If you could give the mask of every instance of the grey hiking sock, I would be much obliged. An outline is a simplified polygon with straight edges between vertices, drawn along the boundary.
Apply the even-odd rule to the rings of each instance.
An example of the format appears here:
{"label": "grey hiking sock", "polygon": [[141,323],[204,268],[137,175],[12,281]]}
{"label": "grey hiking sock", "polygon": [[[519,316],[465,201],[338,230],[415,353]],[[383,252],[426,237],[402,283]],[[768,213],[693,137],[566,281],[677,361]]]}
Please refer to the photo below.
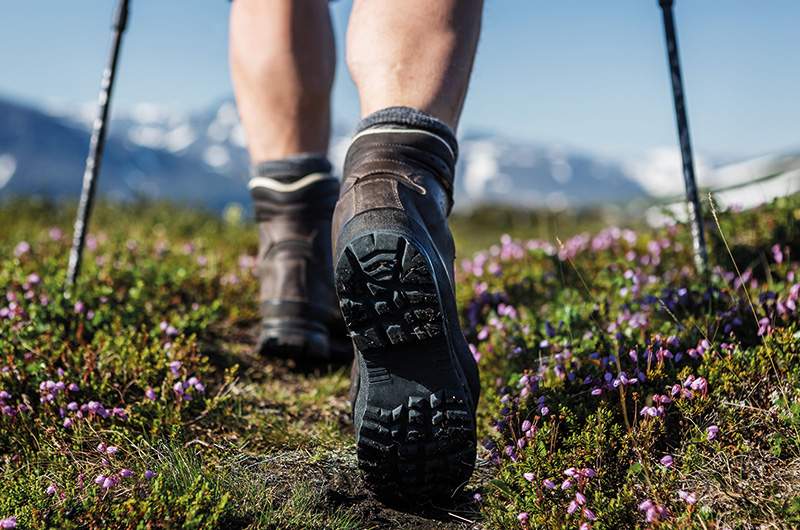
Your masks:
{"label": "grey hiking sock", "polygon": [[368,129],[384,128],[393,129],[421,130],[436,135],[448,145],[453,155],[453,160],[457,159],[458,153],[458,144],[453,130],[446,124],[437,118],[425,112],[409,107],[398,106],[382,109],[371,114],[362,119],[356,129],[356,135]]}
{"label": "grey hiking sock", "polygon": [[318,153],[303,153],[280,159],[263,161],[253,164],[251,168],[251,178],[269,178],[284,183],[292,183],[310,174],[319,173],[323,173],[330,174],[332,167],[328,159],[324,154]]}

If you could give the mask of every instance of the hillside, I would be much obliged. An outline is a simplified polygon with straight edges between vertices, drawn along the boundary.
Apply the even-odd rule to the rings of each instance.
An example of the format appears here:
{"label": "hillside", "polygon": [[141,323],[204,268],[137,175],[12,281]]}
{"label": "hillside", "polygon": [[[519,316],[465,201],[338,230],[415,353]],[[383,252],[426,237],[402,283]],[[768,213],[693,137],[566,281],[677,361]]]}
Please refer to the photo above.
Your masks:
{"label": "hillside", "polygon": [[[516,231],[513,238],[496,233],[492,247],[460,258],[458,292],[463,327],[481,369],[483,394],[479,410],[480,458],[474,478],[447,506],[387,507],[368,496],[357,477],[347,399],[348,366],[302,366],[253,356],[257,285],[253,272],[256,237],[251,224],[161,204],[101,204],[93,223],[81,285],[70,300],[61,296],[72,209],[47,203],[11,202],[0,207],[0,463],[4,483],[0,491],[0,524],[20,528],[656,528],[788,528],[800,525],[800,279],[800,195],[749,212],[720,211],[721,230],[707,220],[714,271],[708,284],[692,271],[687,232],[680,226],[660,230],[607,228],[584,232],[580,222],[563,223],[553,237],[543,240]],[[455,233],[469,235],[469,219],[459,219]]]}

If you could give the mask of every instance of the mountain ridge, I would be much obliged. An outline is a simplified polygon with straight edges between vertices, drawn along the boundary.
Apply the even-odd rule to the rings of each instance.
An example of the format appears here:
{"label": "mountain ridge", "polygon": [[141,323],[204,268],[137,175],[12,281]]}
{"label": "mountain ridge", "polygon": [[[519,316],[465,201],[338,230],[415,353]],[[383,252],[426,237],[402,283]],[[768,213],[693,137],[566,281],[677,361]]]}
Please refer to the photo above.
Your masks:
{"label": "mountain ridge", "polygon": [[[128,111],[115,111],[109,130],[98,190],[99,194],[121,200],[144,197],[198,204],[217,210],[232,202],[248,205],[249,201],[246,185],[249,164],[243,132],[232,99],[224,98],[213,105],[190,114],[178,114],[154,105],[141,104]],[[520,142],[484,131],[462,134],[456,182],[456,204],[460,209],[487,203],[501,203],[518,207],[547,207],[555,209],[611,203],[624,203],[649,196],[641,184],[631,177],[623,164],[571,148]],[[14,195],[39,195],[56,199],[77,197],[89,141],[89,113],[81,108],[58,112],[42,110],[0,97],[0,114],[7,116],[0,124],[0,197]],[[351,131],[340,124],[333,128],[330,155],[335,167],[340,167]]]}

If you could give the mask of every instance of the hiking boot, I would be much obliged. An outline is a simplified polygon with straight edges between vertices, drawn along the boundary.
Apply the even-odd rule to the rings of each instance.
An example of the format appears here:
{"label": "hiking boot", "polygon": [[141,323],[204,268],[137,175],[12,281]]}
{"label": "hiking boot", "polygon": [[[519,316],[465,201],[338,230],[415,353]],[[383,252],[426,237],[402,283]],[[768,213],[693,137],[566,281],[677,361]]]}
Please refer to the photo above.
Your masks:
{"label": "hiking boot", "polygon": [[340,307],[355,348],[356,357],[352,392],[358,461],[366,482],[379,496],[402,500],[417,500],[448,496],[466,484],[473,470],[476,450],[475,409],[479,394],[478,370],[459,325],[453,286],[454,243],[446,220],[452,206],[453,177],[456,154],[455,139],[443,123],[435,122],[449,134],[448,139],[423,129],[374,127],[357,134],[347,153],[342,189],[333,219],[335,282]]}
{"label": "hiking boot", "polygon": [[331,219],[339,188],[338,180],[330,175],[330,164],[322,157],[301,157],[287,161],[266,162],[256,167],[249,184],[259,231],[258,273],[261,285],[260,292],[261,330],[257,346],[259,352],[266,355],[286,356],[294,358],[329,359],[336,354],[346,355],[346,351],[334,344],[335,335],[345,336],[334,290],[331,254]]}

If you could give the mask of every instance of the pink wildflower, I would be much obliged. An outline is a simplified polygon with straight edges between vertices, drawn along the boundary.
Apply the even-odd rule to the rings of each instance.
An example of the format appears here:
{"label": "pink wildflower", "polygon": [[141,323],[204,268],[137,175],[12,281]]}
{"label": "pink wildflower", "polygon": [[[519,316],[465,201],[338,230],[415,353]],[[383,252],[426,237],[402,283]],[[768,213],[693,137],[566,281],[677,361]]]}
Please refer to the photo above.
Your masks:
{"label": "pink wildflower", "polygon": [[707,428],[707,440],[710,441],[716,439],[719,431],[719,429],[716,425],[712,425]]}
{"label": "pink wildflower", "polygon": [[679,498],[688,504],[692,505],[696,503],[696,495],[691,492],[687,492],[683,490],[678,491]]}

